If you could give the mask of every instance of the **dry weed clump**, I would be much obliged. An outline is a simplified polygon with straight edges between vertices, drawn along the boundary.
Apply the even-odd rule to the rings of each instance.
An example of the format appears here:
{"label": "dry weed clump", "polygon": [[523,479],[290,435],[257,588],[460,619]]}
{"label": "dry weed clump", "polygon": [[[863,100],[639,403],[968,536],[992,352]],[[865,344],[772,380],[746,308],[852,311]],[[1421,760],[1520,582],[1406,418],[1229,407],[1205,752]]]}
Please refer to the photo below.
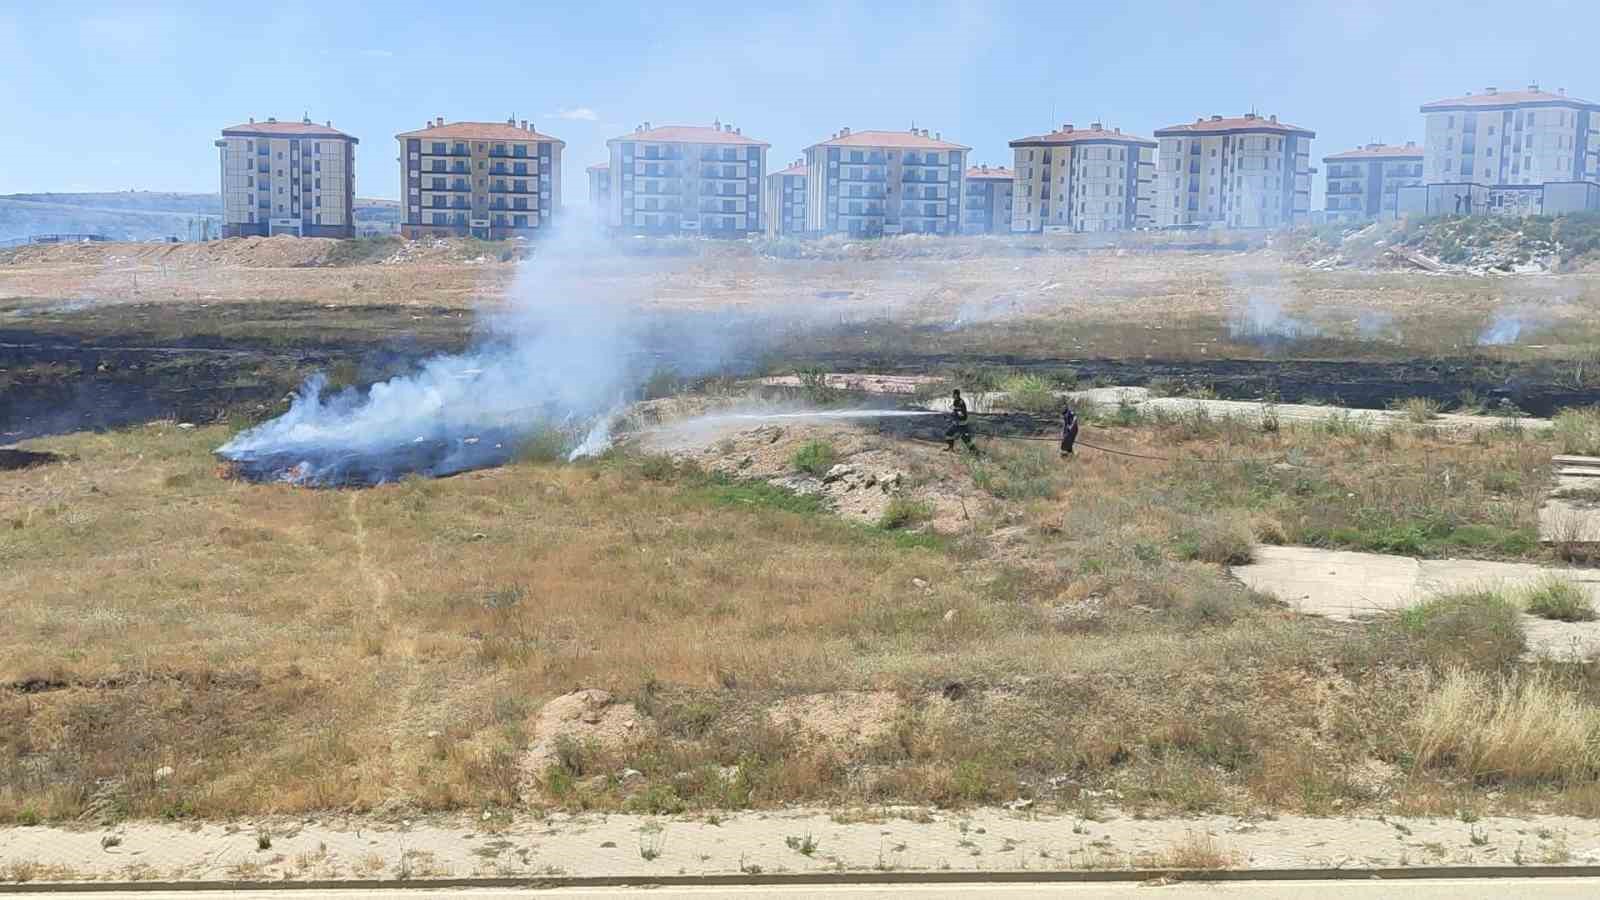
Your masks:
{"label": "dry weed clump", "polygon": [[1600,709],[1540,670],[1505,677],[1459,668],[1446,671],[1415,713],[1410,754],[1419,768],[1444,770],[1482,782],[1572,782],[1592,780],[1600,763],[1596,745],[1600,740]]}
{"label": "dry weed clump", "polygon": [[1237,850],[1224,846],[1211,834],[1201,831],[1190,830],[1185,833],[1185,837],[1173,843],[1167,850],[1138,857],[1135,862],[1143,868],[1191,870],[1217,870],[1239,867],[1243,862],[1243,857]]}
{"label": "dry weed clump", "polygon": [[1494,588],[1481,587],[1440,594],[1403,609],[1394,620],[1394,628],[1409,650],[1419,659],[1439,670],[1460,666],[1490,670],[1510,668],[1527,648],[1520,616],[1521,608]]}
{"label": "dry weed clump", "polygon": [[1581,455],[1600,455],[1600,406],[1558,410],[1553,420],[1555,437],[1562,453]]}
{"label": "dry weed clump", "polygon": [[1556,575],[1549,575],[1528,586],[1519,592],[1519,598],[1529,613],[1542,618],[1570,622],[1591,621],[1596,618],[1593,601],[1583,586],[1569,579]]}

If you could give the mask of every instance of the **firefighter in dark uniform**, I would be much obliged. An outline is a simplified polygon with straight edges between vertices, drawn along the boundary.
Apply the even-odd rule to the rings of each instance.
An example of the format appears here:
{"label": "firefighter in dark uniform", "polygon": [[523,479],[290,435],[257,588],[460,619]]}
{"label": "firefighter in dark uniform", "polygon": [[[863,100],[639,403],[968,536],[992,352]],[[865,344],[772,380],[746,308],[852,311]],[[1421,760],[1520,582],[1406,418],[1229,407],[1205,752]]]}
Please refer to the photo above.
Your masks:
{"label": "firefighter in dark uniform", "polygon": [[1064,405],[1062,412],[1062,432],[1060,446],[1060,455],[1065,457],[1073,454],[1073,449],[1079,430],[1079,419],[1069,405]]}
{"label": "firefighter in dark uniform", "polygon": [[968,410],[959,389],[953,390],[950,417],[950,423],[944,434],[947,444],[946,452],[954,451],[955,443],[958,437],[969,451],[976,452],[976,448],[973,442],[970,426],[968,422]]}

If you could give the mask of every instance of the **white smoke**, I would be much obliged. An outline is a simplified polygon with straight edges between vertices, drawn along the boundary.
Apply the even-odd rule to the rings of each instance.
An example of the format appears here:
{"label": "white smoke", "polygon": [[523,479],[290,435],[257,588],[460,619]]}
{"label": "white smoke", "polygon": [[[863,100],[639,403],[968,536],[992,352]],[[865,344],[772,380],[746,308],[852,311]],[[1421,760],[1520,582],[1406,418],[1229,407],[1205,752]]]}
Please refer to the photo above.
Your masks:
{"label": "white smoke", "polygon": [[[576,222],[536,245],[534,257],[522,265],[505,309],[480,317],[487,333],[476,351],[428,358],[414,373],[328,397],[323,379],[314,376],[295,396],[288,413],[238,435],[216,451],[233,462],[266,467],[265,475],[316,484],[369,483],[389,480],[412,471],[438,475],[506,461],[522,439],[551,428],[589,433],[578,449],[589,453],[606,444],[604,422],[594,421],[628,400],[650,366],[661,365],[661,353],[646,361],[641,340],[650,322],[638,313],[636,298],[609,296],[594,286],[620,269],[648,265],[642,258],[616,254],[592,226]],[[666,361],[684,375],[702,374],[722,364],[728,343],[715,335],[686,339],[681,335],[668,346]]]}
{"label": "white smoke", "polygon": [[1278,343],[1316,336],[1321,332],[1316,326],[1285,312],[1280,302],[1252,296],[1245,307],[1234,312],[1228,323],[1230,338],[1252,342]]}
{"label": "white smoke", "polygon": [[1513,311],[1495,312],[1490,321],[1480,333],[1477,339],[1478,346],[1496,346],[1513,344],[1518,340],[1525,326],[1523,315]]}

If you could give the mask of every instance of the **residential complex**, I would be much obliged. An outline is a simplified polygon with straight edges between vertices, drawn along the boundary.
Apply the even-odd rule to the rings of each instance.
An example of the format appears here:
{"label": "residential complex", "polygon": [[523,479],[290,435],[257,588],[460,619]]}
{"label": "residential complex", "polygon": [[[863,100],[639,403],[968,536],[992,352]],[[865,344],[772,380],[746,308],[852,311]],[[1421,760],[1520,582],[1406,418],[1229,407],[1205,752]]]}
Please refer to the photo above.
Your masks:
{"label": "residential complex", "polygon": [[805,150],[807,171],[806,231],[811,234],[839,233],[862,236],[908,233],[957,234],[961,228],[961,199],[968,147],[948,141],[926,130],[852,132],[847,127]]}
{"label": "residential complex", "polygon": [[631,133],[609,140],[611,183],[606,222],[613,230],[636,234],[697,234],[739,236],[761,232],[761,191],[767,143],[743,135],[740,129],[720,121],[709,127],[681,125],[652,127],[647,121]]}
{"label": "residential complex", "polygon": [[1156,141],[1120,132],[1120,128],[1107,129],[1097,122],[1082,130],[1066,123],[1058,131],[1013,140],[1009,144],[1014,153],[1015,195],[1012,199],[1011,230],[1022,232],[1097,232],[1126,230],[1152,225]]}
{"label": "residential complex", "polygon": [[1012,231],[1012,201],[1014,189],[1013,171],[1009,168],[984,165],[968,168],[965,174],[961,218],[961,232],[967,234],[1006,233]]}
{"label": "residential complex", "polygon": [[448,234],[467,235],[488,239],[531,235],[550,228],[561,201],[560,181],[562,141],[538,132],[526,121],[447,123],[439,116],[420,130],[398,134],[401,168],[402,234],[408,237]]}
{"label": "residential complex", "polygon": [[1396,217],[1397,199],[1400,188],[1423,184],[1424,151],[1412,141],[1402,146],[1371,143],[1356,149],[1324,157],[1326,177],[1325,204],[1327,222],[1347,222]]}
{"label": "residential complex", "polygon": [[1314,131],[1279,122],[1276,115],[1264,117],[1252,113],[1227,119],[1219,115],[1157,130],[1154,135],[1160,141],[1154,225],[1218,224],[1233,227],[1280,227],[1304,224],[1309,218],[1311,169],[1310,146]]}
{"label": "residential complex", "polygon": [[608,164],[604,163],[587,166],[586,172],[588,183],[588,194],[589,204],[592,209],[601,213],[608,208],[610,200],[610,169]]}
{"label": "residential complex", "polygon": [[807,169],[803,159],[799,159],[786,168],[766,176],[766,191],[764,202],[765,233],[771,236],[797,235],[805,232],[805,225]]}
{"label": "residential complex", "polygon": [[248,123],[223,129],[222,138],[214,143],[220,150],[221,189],[224,237],[283,234],[344,238],[353,237],[354,177],[354,148],[359,139],[332,128],[331,121],[320,126],[305,118],[298,122],[281,122],[272,117],[258,123],[252,117]]}
{"label": "residential complex", "polygon": [[1431,102],[1420,106],[1426,122],[1425,141],[1424,186],[1403,193],[1402,211],[1424,214],[1485,214],[1520,215],[1600,209],[1600,105],[1567,96],[1564,89],[1551,94],[1535,84],[1522,91],[1501,91],[1491,87],[1480,93]]}

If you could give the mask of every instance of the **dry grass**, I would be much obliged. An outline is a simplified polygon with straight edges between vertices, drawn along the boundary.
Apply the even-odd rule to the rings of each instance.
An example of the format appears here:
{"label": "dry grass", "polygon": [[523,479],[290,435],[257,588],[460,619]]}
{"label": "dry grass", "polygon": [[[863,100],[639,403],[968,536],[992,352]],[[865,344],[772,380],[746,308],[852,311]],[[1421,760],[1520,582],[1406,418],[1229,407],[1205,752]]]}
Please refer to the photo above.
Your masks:
{"label": "dry grass", "polygon": [[1586,408],[1561,410],[1554,418],[1555,435],[1561,452],[1566,454],[1587,455],[1600,455],[1600,406]]}
{"label": "dry grass", "polygon": [[1391,408],[1403,414],[1409,421],[1419,424],[1426,423],[1437,418],[1441,410],[1439,402],[1431,398],[1421,397],[1414,397],[1401,400],[1393,404]]}
{"label": "dry grass", "polygon": [[[996,442],[981,462],[943,457],[925,479],[989,479],[998,511],[959,539],[935,540],[845,523],[785,494],[711,481],[689,468],[620,457],[580,467],[525,461],[507,468],[357,491],[312,491],[218,480],[210,454],[223,430],[155,427],[42,441],[77,461],[0,475],[0,500],[12,525],[0,531],[0,612],[15,636],[0,666],[0,817],[199,817],[398,805],[419,810],[514,806],[526,787],[518,763],[542,703],[577,686],[603,688],[636,705],[653,729],[637,746],[607,751],[580,746],[534,801],[552,806],[656,812],[796,803],[963,805],[1031,797],[1073,804],[1087,788],[1121,791],[1125,806],[1148,811],[1348,810],[1378,794],[1350,773],[1371,756],[1399,759],[1409,732],[1404,712],[1427,660],[1380,628],[1357,632],[1283,614],[1228,579],[1221,566],[1249,552],[1251,523],[1268,514],[1301,531],[1334,504],[1292,487],[1307,469],[1333,484],[1430,496],[1442,465],[1457,479],[1523,458],[1521,444],[1457,445],[1425,436],[1397,436],[1379,461],[1372,435],[1337,438],[1295,428],[1238,440],[1300,456],[1294,473],[1247,465],[1177,464],[1092,453],[1062,464],[1048,444]],[[827,744],[770,723],[766,712],[789,697],[846,691],[893,692],[902,711],[870,740]],[[1203,457],[1234,438],[1230,422],[1122,427],[1103,437],[1114,446]],[[1486,514],[1470,500],[1455,507],[1462,517]]]}
{"label": "dry grass", "polygon": [[1463,669],[1448,671],[1418,709],[1413,724],[1412,757],[1418,767],[1442,769],[1482,782],[1552,781],[1566,784],[1593,778],[1597,764],[1596,745],[1600,738],[1600,709],[1542,672],[1530,672],[1511,679]]}
{"label": "dry grass", "polygon": [[1571,622],[1591,621],[1596,618],[1593,602],[1585,588],[1569,579],[1553,575],[1548,576],[1529,586],[1520,593],[1519,597],[1524,607],[1530,614],[1548,619]]}
{"label": "dry grass", "polygon": [[1243,856],[1236,850],[1225,847],[1213,836],[1208,833],[1191,830],[1187,832],[1184,839],[1175,843],[1166,851],[1141,857],[1136,861],[1141,867],[1156,869],[1202,870],[1218,870],[1240,867],[1243,863]]}

